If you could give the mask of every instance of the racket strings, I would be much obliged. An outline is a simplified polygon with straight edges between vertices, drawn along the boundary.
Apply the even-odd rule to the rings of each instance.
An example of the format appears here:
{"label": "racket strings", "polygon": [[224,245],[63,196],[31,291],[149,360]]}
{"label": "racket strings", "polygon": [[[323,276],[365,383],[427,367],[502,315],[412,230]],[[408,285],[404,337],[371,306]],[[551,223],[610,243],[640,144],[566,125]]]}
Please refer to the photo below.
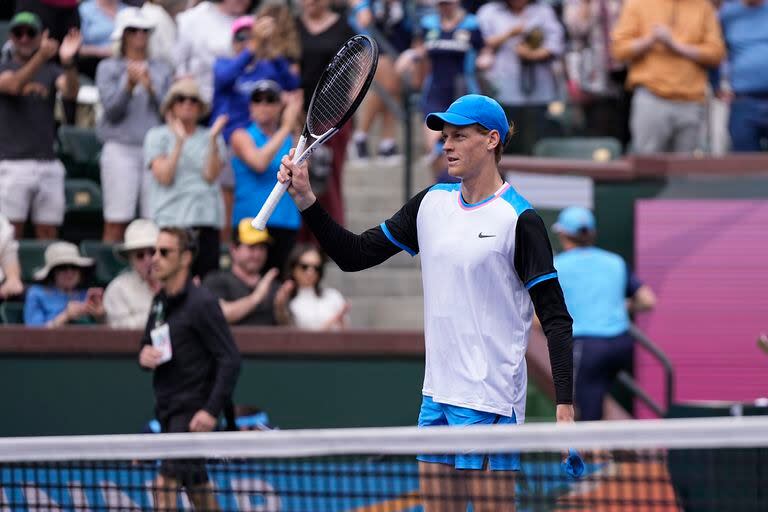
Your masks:
{"label": "racket strings", "polygon": [[376,55],[375,48],[365,40],[352,42],[337,54],[330,66],[324,82],[319,85],[315,93],[308,117],[307,124],[310,132],[315,136],[320,135],[335,127],[345,116],[361,93],[376,62]]}

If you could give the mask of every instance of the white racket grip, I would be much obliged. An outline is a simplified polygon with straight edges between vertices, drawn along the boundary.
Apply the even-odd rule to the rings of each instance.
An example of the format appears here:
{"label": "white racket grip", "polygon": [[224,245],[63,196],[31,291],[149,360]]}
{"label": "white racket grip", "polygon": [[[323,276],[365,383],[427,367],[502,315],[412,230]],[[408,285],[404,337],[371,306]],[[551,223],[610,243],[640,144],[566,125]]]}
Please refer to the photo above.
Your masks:
{"label": "white racket grip", "polygon": [[[280,200],[287,190],[291,182],[281,183],[277,182],[258,214],[251,222],[252,227],[258,230],[264,230],[268,221]],[[306,137],[302,135],[299,140],[293,156],[293,162],[297,162],[302,155],[306,141]]]}

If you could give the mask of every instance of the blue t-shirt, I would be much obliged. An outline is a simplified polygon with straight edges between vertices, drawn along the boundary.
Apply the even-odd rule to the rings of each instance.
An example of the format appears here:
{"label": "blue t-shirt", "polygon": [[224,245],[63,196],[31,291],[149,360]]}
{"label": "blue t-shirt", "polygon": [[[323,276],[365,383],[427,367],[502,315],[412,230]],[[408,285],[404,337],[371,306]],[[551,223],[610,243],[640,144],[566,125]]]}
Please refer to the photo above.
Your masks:
{"label": "blue t-shirt", "polygon": [[720,18],[724,37],[728,53],[728,63],[732,88],[738,94],[747,94],[751,93],[768,94],[768,73],[765,72],[766,56],[768,56],[768,2],[763,2],[760,6],[749,7],[739,1],[725,3],[720,10]]}
{"label": "blue t-shirt", "polygon": [[453,30],[448,31],[441,29],[439,16],[435,13],[422,18],[419,27],[419,35],[427,51],[431,66],[431,72],[424,85],[425,95],[423,102],[425,110],[446,109],[452,101],[462,95],[480,92],[475,72],[475,61],[478,53],[484,44],[475,15],[467,14]]}
{"label": "blue t-shirt", "polygon": [[24,323],[28,326],[43,326],[60,314],[66,307],[69,301],[86,301],[87,290],[83,289],[74,290],[72,293],[66,293],[56,288],[42,285],[31,285],[27,291],[24,308]]}
{"label": "blue t-shirt", "polygon": [[[84,45],[104,46],[108,46],[112,43],[111,36],[115,27],[115,20],[104,12],[97,4],[95,0],[86,0],[79,5],[79,15],[81,20],[80,27]],[[118,12],[127,7],[124,3],[118,2]]]}
{"label": "blue t-shirt", "polygon": [[243,51],[235,58],[218,58],[214,63],[214,95],[212,105],[211,123],[213,123],[218,115],[225,114],[230,118],[223,131],[224,140],[228,143],[231,135],[236,129],[248,126],[250,122],[249,107],[251,94],[257,81],[267,79],[277,82],[284,90],[289,91],[295,90],[299,85],[299,77],[290,71],[290,61],[284,57],[268,60],[260,60],[253,64],[253,54],[248,51]]}
{"label": "blue t-shirt", "polygon": [[583,247],[569,250],[559,254],[553,260],[563,292],[568,310],[573,319],[573,337],[613,337],[628,331],[630,324],[625,299],[634,295],[642,285],[629,270],[625,261],[618,255],[596,247]]}
{"label": "blue t-shirt", "polygon": [[[261,173],[256,172],[249,168],[246,163],[235,157],[232,161],[232,165],[235,177],[234,201],[232,223],[236,227],[242,218],[253,217],[257,214],[272,190],[276,182],[276,174],[279,168],[282,157],[290,152],[292,145],[292,137],[287,137],[265,171]],[[300,213],[289,195],[285,194],[279,202],[274,212],[267,223],[267,227],[298,230],[301,224]],[[261,148],[267,143],[269,139],[254,122],[247,127],[247,132],[257,147]]]}

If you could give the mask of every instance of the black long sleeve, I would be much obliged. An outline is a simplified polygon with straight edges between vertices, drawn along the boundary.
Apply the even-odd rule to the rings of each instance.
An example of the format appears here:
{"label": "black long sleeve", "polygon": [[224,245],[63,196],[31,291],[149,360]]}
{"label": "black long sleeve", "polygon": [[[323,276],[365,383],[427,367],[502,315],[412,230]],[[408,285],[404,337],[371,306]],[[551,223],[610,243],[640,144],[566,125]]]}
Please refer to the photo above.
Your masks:
{"label": "black long sleeve", "polygon": [[557,404],[573,404],[573,356],[572,319],[567,310],[562,290],[557,279],[548,279],[533,286],[529,291],[537,315],[542,325],[547,340]]}
{"label": "black long sleeve", "polygon": [[302,218],[319,242],[326,254],[345,272],[351,272],[363,270],[378,265],[401,250],[389,241],[379,225],[360,234],[354,234],[341,226],[316,202],[302,212]]}
{"label": "black long sleeve", "polygon": [[197,315],[195,327],[201,340],[215,360],[215,375],[213,384],[204,409],[216,418],[221,413],[225,405],[231,400],[240,371],[241,365],[241,356],[235,343],[231,332],[217,300],[213,295],[206,294],[205,300],[196,303]]}

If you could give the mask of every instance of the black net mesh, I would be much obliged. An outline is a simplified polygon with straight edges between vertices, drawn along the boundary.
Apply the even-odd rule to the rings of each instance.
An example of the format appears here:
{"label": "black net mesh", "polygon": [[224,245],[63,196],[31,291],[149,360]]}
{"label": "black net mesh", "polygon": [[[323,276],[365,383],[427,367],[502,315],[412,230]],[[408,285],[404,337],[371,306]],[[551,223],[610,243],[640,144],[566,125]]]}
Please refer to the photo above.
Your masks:
{"label": "black net mesh", "polygon": [[359,36],[350,40],[334,57],[321,81],[317,86],[308,112],[307,125],[310,132],[313,136],[319,136],[336,126],[345,116],[355,104],[356,100],[365,94],[370,83],[370,76],[374,72],[377,61],[377,52],[376,48],[370,39]]}

